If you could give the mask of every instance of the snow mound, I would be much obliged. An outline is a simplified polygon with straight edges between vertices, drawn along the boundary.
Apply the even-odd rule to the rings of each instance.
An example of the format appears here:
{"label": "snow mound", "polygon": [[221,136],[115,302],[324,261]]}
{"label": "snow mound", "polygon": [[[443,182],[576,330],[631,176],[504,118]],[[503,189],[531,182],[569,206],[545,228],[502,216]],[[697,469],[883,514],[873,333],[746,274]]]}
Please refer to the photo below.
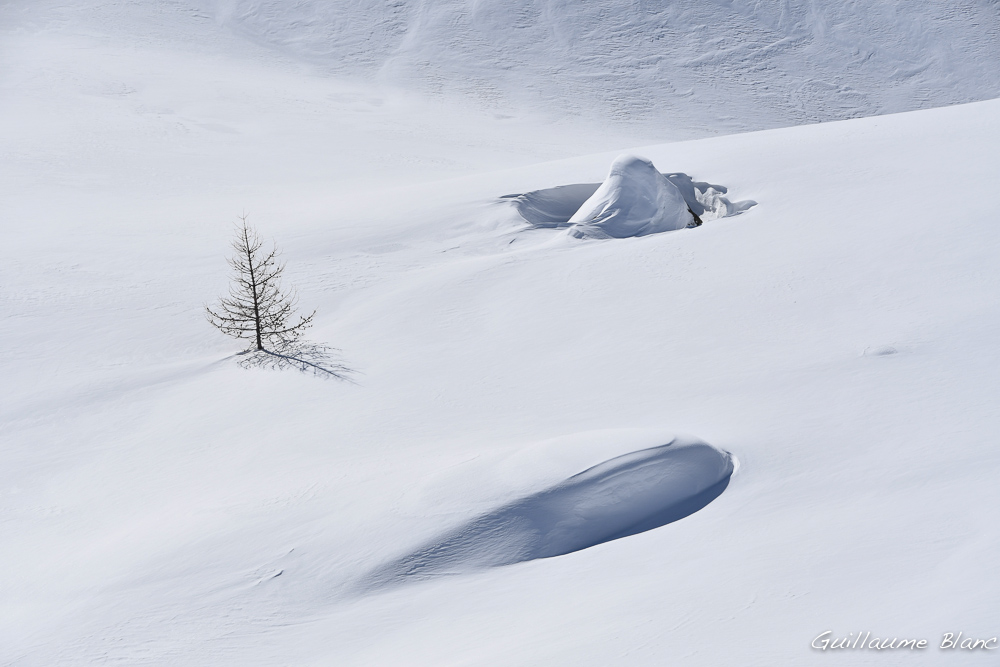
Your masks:
{"label": "snow mound", "polygon": [[571,235],[578,238],[625,238],[681,229],[693,224],[695,220],[680,191],[655,168],[651,161],[636,156],[622,155],[613,162],[606,179],[569,220]]}
{"label": "snow mound", "polygon": [[[505,195],[499,198],[512,203],[520,218],[536,229],[561,229],[578,225],[572,220],[589,200],[596,197],[598,189],[602,187],[603,183],[574,183],[519,194]],[[755,200],[731,201],[725,196],[730,190],[725,186],[695,180],[683,172],[660,175],[677,189],[691,213],[701,222],[738,215],[758,204]]]}
{"label": "snow mound", "polygon": [[366,588],[377,588],[401,582],[411,577],[424,578],[563,555],[650,530],[681,519],[705,507],[725,490],[734,468],[730,454],[702,442],[674,443],[642,450],[613,458],[569,478],[560,484],[524,498],[474,519],[424,546],[376,570],[365,580]]}
{"label": "snow mound", "polygon": [[[597,191],[603,185],[597,182],[564,185],[517,194],[506,195],[500,198],[511,203],[521,218],[534,228],[566,228],[574,225],[569,221]],[[695,180],[685,172],[661,174],[680,192],[688,209],[702,222],[737,215],[756,205],[755,200],[732,201],[725,196],[728,192],[728,187]]]}

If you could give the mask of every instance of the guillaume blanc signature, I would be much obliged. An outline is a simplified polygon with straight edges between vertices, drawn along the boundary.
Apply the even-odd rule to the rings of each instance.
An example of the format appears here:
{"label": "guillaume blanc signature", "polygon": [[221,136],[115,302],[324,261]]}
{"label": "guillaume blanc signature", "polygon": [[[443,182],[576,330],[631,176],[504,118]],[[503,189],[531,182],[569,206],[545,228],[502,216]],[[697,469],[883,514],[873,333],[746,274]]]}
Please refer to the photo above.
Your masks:
{"label": "guillaume blanc signature", "polygon": [[[815,637],[811,643],[812,648],[825,651],[846,649],[863,650],[925,650],[929,644],[928,639],[902,638],[888,638],[872,637],[871,632],[850,633],[848,637],[833,637],[833,631],[827,630]],[[967,637],[963,638],[963,632],[956,633],[944,633],[940,644],[937,648],[945,650],[949,649],[964,650],[994,650],[998,648],[998,637],[993,637],[986,639]]]}

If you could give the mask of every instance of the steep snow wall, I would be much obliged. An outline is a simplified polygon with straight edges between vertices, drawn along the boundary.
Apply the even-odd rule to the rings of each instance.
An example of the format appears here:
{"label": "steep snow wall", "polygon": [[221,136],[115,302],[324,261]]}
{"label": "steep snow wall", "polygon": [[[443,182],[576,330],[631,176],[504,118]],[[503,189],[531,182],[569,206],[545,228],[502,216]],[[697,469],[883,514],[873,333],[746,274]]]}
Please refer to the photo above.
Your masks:
{"label": "steep snow wall", "polygon": [[530,109],[658,126],[661,135],[722,133],[878,114],[993,98],[1000,94],[1000,16],[995,2],[972,0],[944,3],[931,0],[864,0],[817,3],[681,0],[668,3],[601,0],[579,4],[557,0],[513,0],[506,2],[403,0],[357,0],[345,4],[314,0],[224,0],[213,3],[216,19],[238,33],[340,73],[381,80],[431,93],[455,93],[501,114]]}

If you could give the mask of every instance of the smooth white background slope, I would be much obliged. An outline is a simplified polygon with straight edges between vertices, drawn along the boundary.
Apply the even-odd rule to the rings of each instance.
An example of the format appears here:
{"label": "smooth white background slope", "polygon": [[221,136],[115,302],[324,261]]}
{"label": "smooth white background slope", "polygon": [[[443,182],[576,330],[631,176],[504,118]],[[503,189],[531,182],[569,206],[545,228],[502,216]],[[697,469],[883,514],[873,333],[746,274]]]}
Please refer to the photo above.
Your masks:
{"label": "smooth white background slope", "polygon": [[[519,127],[390,90],[380,112],[363,104],[372,89],[325,78],[227,35],[210,15],[168,19],[208,46],[143,32],[127,21],[111,36],[84,28],[96,18],[64,5],[62,20],[44,24],[7,5],[0,111],[3,143],[0,354],[0,519],[0,658],[12,665],[110,664],[705,664],[938,664],[942,654],[817,656],[807,645],[821,630],[926,637],[935,645],[944,631],[996,636],[997,485],[998,231],[991,191],[1000,176],[998,102],[634,149],[662,169],[729,186],[732,198],[759,201],[747,214],[672,233],[602,242],[570,240],[562,230],[526,230],[499,195],[598,179],[624,144],[528,119]],[[359,597],[350,592],[358,577],[463,522],[619,454],[666,442],[676,432],[689,432],[733,453],[741,465],[725,493],[703,510],[673,525],[576,553]],[[356,385],[237,368],[227,356],[238,348],[205,325],[200,306],[224,290],[229,221],[242,209],[281,245],[305,307],[319,308],[313,338],[337,345],[360,374]],[[985,665],[990,655],[963,655],[956,660]]]}

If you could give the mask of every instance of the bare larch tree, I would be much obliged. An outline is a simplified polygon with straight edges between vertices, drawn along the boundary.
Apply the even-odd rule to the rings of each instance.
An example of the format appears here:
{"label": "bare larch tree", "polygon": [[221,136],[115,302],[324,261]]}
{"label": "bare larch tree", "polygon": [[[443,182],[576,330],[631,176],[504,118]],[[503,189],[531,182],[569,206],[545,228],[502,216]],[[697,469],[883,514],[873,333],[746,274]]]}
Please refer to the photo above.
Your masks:
{"label": "bare larch tree", "polygon": [[280,283],[285,266],[278,261],[277,247],[266,250],[255,229],[249,225],[245,213],[240,219],[232,245],[235,254],[227,261],[234,271],[228,297],[221,298],[215,310],[206,306],[206,314],[211,324],[226,334],[236,338],[253,340],[255,346],[247,350],[284,352],[299,339],[303,331],[311,325],[315,312],[306,317],[300,316],[296,323],[291,322],[296,310],[297,297],[294,291],[285,290]]}
{"label": "bare larch tree", "polygon": [[339,362],[339,351],[327,345],[305,342],[301,333],[311,325],[315,312],[305,317],[298,315],[298,322],[292,322],[296,314],[297,296],[293,290],[285,290],[280,283],[284,265],[279,261],[277,248],[265,249],[256,231],[247,221],[247,214],[240,217],[232,245],[234,253],[228,261],[234,272],[228,296],[221,298],[215,309],[206,306],[206,315],[211,324],[230,336],[253,341],[250,347],[240,354],[239,364],[244,367],[295,368],[303,372],[350,381],[354,371]]}

